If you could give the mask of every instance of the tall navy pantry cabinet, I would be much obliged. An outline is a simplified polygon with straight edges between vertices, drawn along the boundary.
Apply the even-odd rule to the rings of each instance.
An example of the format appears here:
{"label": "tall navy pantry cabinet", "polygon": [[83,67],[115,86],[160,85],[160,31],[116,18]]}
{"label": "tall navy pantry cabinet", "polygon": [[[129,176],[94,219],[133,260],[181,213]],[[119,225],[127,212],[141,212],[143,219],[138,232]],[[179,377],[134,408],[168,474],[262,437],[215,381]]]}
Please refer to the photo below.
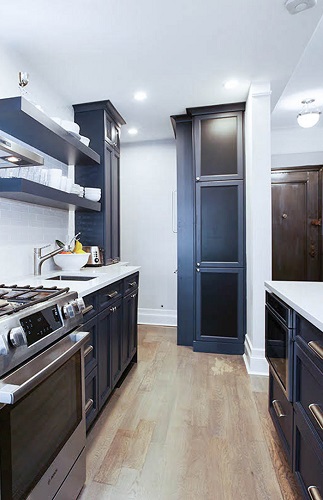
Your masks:
{"label": "tall navy pantry cabinet", "polygon": [[245,320],[245,212],[244,177],[243,123],[245,103],[191,108],[187,108],[186,115],[171,116],[176,139],[177,155],[178,237],[178,344],[193,346],[195,351],[235,354],[242,354],[244,350]]}
{"label": "tall navy pantry cabinet", "polygon": [[76,182],[82,186],[102,188],[101,212],[76,212],[75,217],[76,231],[82,233],[81,241],[85,245],[93,245],[101,247],[104,251],[104,264],[110,264],[120,261],[120,196],[119,192],[120,162],[120,130],[125,121],[109,100],[73,105],[75,120],[80,126],[80,133],[90,139],[90,146],[100,155],[101,163],[90,168],[79,166],[75,174]]}

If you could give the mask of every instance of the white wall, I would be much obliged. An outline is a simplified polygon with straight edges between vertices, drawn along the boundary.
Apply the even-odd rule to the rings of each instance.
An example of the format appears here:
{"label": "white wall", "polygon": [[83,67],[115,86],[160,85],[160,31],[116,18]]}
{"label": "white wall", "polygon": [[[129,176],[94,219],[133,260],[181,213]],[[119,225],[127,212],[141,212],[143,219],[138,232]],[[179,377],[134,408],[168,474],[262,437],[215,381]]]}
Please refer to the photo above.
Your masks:
{"label": "white wall", "polygon": [[[33,273],[33,247],[53,243],[57,239],[66,240],[67,234],[71,234],[74,230],[73,215],[67,211],[48,208],[0,198],[0,280],[20,275]],[[29,63],[0,45],[0,98],[10,97],[20,95],[18,84],[18,71],[27,71],[30,75],[30,82],[27,88],[27,98],[41,105],[48,116],[58,116],[68,119],[73,119],[73,112],[71,107],[66,106],[63,97],[59,96],[44,79],[42,75],[35,73]],[[45,155],[45,165],[59,167],[66,173],[68,167]],[[50,258],[43,266],[44,271],[55,266]]]}
{"label": "white wall", "polygon": [[323,126],[318,126],[307,129],[302,128],[298,126],[292,129],[276,129],[272,131],[272,167],[304,166],[311,165],[323,165]]}
{"label": "white wall", "polygon": [[247,327],[244,358],[249,373],[264,374],[268,373],[268,365],[265,358],[265,297],[264,280],[271,280],[271,170],[270,125],[270,86],[253,84],[250,88],[247,102],[245,118],[246,156],[246,246],[247,268]]}
{"label": "white wall", "polygon": [[175,272],[177,265],[177,254],[176,250],[177,238],[173,231],[172,214],[172,194],[176,189],[176,151],[175,140],[171,140],[121,145],[121,259],[141,266],[140,279],[139,310],[139,322],[155,324],[176,325],[177,293],[177,281]]}

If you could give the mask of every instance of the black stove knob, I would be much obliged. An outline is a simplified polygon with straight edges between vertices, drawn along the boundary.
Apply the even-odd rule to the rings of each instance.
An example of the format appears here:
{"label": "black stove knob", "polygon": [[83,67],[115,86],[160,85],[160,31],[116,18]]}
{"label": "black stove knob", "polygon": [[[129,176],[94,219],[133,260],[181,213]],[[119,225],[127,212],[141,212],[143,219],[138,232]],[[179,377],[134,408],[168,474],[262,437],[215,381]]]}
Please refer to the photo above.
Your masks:
{"label": "black stove knob", "polygon": [[16,348],[17,347],[27,344],[27,340],[23,329],[21,326],[14,328],[10,330],[9,335],[9,340],[12,346]]}

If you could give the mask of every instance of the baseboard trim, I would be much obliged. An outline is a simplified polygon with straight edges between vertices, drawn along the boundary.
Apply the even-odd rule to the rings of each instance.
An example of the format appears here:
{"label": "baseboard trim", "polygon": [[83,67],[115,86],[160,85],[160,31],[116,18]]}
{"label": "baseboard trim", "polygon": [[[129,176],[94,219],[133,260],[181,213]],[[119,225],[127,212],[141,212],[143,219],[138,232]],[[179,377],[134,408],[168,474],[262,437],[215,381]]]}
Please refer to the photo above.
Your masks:
{"label": "baseboard trim", "polygon": [[259,349],[253,348],[250,338],[246,334],[245,339],[245,352],[243,356],[244,361],[247,369],[247,372],[251,375],[263,375],[268,376],[269,372],[268,363],[265,357],[265,349]]}
{"label": "baseboard trim", "polygon": [[158,309],[154,309],[138,308],[138,323],[141,324],[155,325],[168,326],[177,326],[177,310],[170,310],[164,309],[162,310]]}

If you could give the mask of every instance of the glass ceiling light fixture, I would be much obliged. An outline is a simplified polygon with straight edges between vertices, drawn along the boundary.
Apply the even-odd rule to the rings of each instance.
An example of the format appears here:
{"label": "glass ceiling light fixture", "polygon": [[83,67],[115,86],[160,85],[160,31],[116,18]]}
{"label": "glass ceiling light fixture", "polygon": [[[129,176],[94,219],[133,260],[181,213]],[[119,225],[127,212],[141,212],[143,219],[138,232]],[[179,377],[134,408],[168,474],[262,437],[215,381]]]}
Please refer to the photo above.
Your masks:
{"label": "glass ceiling light fixture", "polygon": [[224,84],[225,89],[229,89],[227,90],[233,89],[237,87],[239,83],[238,80],[234,79],[233,79],[226,81]]}
{"label": "glass ceiling light fixture", "polygon": [[310,128],[314,126],[318,123],[321,112],[314,108],[309,105],[314,104],[315,100],[313,99],[306,99],[302,101],[303,107],[302,111],[297,115],[297,121],[300,126],[304,128]]}
{"label": "glass ceiling light fixture", "polygon": [[138,91],[134,93],[134,99],[138,101],[144,101],[147,97],[147,95],[145,91]]}

